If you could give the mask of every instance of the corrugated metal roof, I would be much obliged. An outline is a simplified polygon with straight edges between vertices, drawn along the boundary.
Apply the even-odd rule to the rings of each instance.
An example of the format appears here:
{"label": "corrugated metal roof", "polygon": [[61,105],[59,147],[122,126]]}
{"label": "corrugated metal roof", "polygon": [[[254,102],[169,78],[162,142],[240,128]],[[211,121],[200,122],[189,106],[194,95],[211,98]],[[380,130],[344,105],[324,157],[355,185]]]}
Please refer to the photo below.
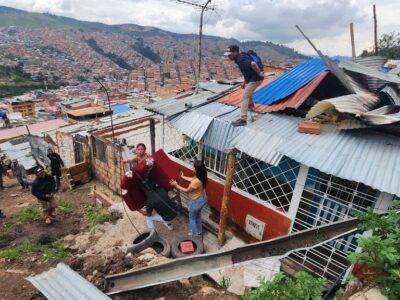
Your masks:
{"label": "corrugated metal roof", "polygon": [[[286,98],[281,101],[276,102],[270,105],[266,105],[258,104],[255,105],[255,111],[261,113],[274,112],[286,109],[287,108],[292,108],[297,109],[312,93],[319,85],[322,81],[327,75],[329,71],[325,71],[320,74],[315,78],[303,87],[298,90],[293,94]],[[217,101],[225,104],[232,105],[240,107],[241,103],[240,99],[243,93],[243,89],[239,89],[225,96]],[[266,85],[273,80],[269,79],[265,79],[262,84],[259,88]]]}
{"label": "corrugated metal roof", "polygon": [[286,109],[287,108],[291,108],[296,109],[300,107],[315,90],[327,75],[329,71],[325,71],[320,74],[307,84],[285,99],[276,102],[270,105],[259,105],[259,109],[257,111],[265,113],[266,112],[274,112]]}
{"label": "corrugated metal roof", "polygon": [[[217,102],[223,103],[229,105],[233,105],[239,107],[240,107],[241,103],[241,99],[244,89],[240,88],[236,90],[220,98],[219,98]],[[256,91],[263,87],[274,80],[273,78],[265,78],[262,83],[256,90]],[[255,108],[258,112],[258,110],[261,105],[257,104],[256,103]]]}
{"label": "corrugated metal roof", "polygon": [[256,103],[261,104],[269,105],[275,102],[285,98],[292,94],[315,78],[316,77],[323,72],[327,70],[326,66],[322,60],[318,58],[314,58],[316,59],[307,60],[301,63],[289,71],[285,73],[276,79],[266,86],[258,90],[253,94],[253,98]]}
{"label": "corrugated metal roof", "polygon": [[[49,131],[65,126],[69,124],[69,122],[65,121],[62,119],[53,119],[55,120],[50,120],[36,123],[31,125],[28,125],[29,131],[32,134],[37,134]],[[6,141],[22,135],[27,135],[28,133],[26,126],[19,126],[21,127],[17,127],[8,129],[0,130],[0,141]]]}
{"label": "corrugated metal roof", "polygon": [[0,144],[0,148],[7,156],[10,160],[17,159],[20,165],[21,164],[27,170],[31,169],[37,165],[35,160],[32,154],[32,150],[29,142],[27,141],[28,142],[24,142],[17,144],[13,144],[9,142],[7,142]]}
{"label": "corrugated metal roof", "polygon": [[400,106],[389,105],[371,111],[362,115],[362,119],[363,119],[374,125],[385,125],[400,122]]}
{"label": "corrugated metal roof", "polygon": [[209,98],[211,98],[214,94],[208,91],[201,91],[197,94],[193,94],[188,93],[181,95],[177,95],[173,97],[161,100],[146,106],[145,109],[165,116],[170,117],[188,110],[193,107],[199,106],[207,103]]}
{"label": "corrugated metal roof", "polygon": [[400,92],[398,88],[393,87],[389,86],[385,86],[380,92],[386,94],[392,103],[396,105],[400,105]]}
{"label": "corrugated metal roof", "polygon": [[387,62],[387,58],[382,56],[371,56],[369,57],[357,57],[356,60],[357,63],[366,67],[380,71],[383,71],[384,64]]}
{"label": "corrugated metal roof", "polygon": [[338,66],[348,71],[354,72],[360,74],[366,75],[366,76],[383,80],[385,82],[390,82],[398,84],[400,84],[400,78],[397,76],[392,76],[382,72],[369,68],[353,62],[345,61],[341,61]]}
{"label": "corrugated metal roof", "polygon": [[189,112],[181,115],[177,117],[170,121],[171,125],[181,132],[185,134],[196,141],[200,141],[203,137],[212,122],[215,117],[229,113],[236,109],[235,107],[229,106],[224,105],[219,103],[210,103],[210,104],[200,107]]}
{"label": "corrugated metal roof", "polygon": [[232,122],[240,117],[240,109],[236,109],[229,113],[214,119],[206,133],[204,140],[204,144],[213,148],[221,151],[225,151],[231,147],[230,143],[232,139],[243,131],[244,127],[236,127],[232,126]]}
{"label": "corrugated metal roof", "polygon": [[59,263],[56,268],[53,268],[48,271],[38,275],[25,278],[30,282],[49,300],[66,300],[75,299],[98,300],[102,299],[106,300],[111,298],[106,295],[99,290],[92,284],[83,278],[76,272],[71,269],[66,265],[62,263]]}
{"label": "corrugated metal roof", "polygon": [[98,114],[103,114],[111,112],[107,109],[102,107],[96,106],[94,107],[90,107],[73,110],[68,110],[65,112],[69,115],[76,116],[76,117],[81,116],[91,115]]}
{"label": "corrugated metal roof", "polygon": [[245,127],[242,132],[232,139],[231,146],[253,157],[266,162],[272,165],[277,166],[284,155],[276,150],[283,141],[295,133],[296,134],[299,118],[285,115],[270,114],[266,114],[257,121]]}
{"label": "corrugated metal roof", "polygon": [[111,106],[111,108],[114,114],[117,114],[127,112],[131,110],[132,110],[132,108],[125,104],[121,104],[123,105],[115,105]]}
{"label": "corrugated metal roof", "polygon": [[365,113],[371,110],[380,101],[378,97],[372,94],[352,94],[324,100],[317,103],[311,108],[307,114],[306,118],[312,118],[322,114],[336,115],[338,112],[351,114],[356,116],[360,116]]}
{"label": "corrugated metal roof", "polygon": [[216,82],[200,82],[199,85],[200,88],[205,90],[210,91],[214,93],[219,93],[224,92],[236,87],[236,86],[228,84],[223,84]]}
{"label": "corrugated metal roof", "polygon": [[400,156],[400,141],[397,137],[375,132],[367,129],[342,131],[332,128],[325,129],[319,135],[303,134],[296,132],[291,135],[286,137],[282,143],[277,146],[276,151],[308,166],[318,169],[323,172],[345,179],[360,182],[382,191],[397,195],[400,195]]}

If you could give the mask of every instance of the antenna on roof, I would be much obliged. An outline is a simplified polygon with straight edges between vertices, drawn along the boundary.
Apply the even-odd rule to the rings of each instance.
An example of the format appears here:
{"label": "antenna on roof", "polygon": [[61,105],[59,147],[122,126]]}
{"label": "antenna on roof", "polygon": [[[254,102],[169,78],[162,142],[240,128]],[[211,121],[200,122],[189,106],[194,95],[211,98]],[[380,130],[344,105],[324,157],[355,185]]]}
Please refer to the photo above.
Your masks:
{"label": "antenna on roof", "polygon": [[200,20],[199,29],[199,39],[198,64],[197,77],[195,73],[196,87],[196,94],[198,91],[198,86],[200,78],[201,70],[201,62],[202,46],[201,48],[202,42],[202,37],[203,19],[204,11],[212,10],[216,10],[214,6],[208,6],[211,2],[211,0],[207,0],[204,4],[200,4],[200,3],[182,0],[177,0],[177,2],[182,3],[193,6],[199,8],[201,8]]}

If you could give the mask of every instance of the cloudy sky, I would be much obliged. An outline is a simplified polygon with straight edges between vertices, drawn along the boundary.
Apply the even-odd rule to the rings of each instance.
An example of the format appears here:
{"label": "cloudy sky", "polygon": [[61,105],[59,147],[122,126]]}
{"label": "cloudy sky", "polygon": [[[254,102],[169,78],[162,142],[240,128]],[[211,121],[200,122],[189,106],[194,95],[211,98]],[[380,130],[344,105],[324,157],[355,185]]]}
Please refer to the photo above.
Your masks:
{"label": "cloudy sky", "polygon": [[[254,0],[211,0],[216,10],[206,12],[204,34],[216,35],[235,38],[241,40],[263,40],[286,45],[306,54],[315,54],[312,49],[296,29],[294,25],[299,25],[321,51],[329,55],[351,55],[350,43],[349,23],[354,22],[357,55],[361,53],[363,49],[372,49],[373,41],[373,22],[372,5],[376,3],[378,20],[378,34],[395,31],[400,33],[400,1],[391,0]],[[170,31],[182,33],[197,33],[200,11],[192,7],[173,0],[0,0],[0,4],[34,12],[44,12],[76,18],[81,20],[102,22],[108,24],[135,23],[141,25],[155,26]],[[192,2],[203,3],[207,0],[187,0]]]}

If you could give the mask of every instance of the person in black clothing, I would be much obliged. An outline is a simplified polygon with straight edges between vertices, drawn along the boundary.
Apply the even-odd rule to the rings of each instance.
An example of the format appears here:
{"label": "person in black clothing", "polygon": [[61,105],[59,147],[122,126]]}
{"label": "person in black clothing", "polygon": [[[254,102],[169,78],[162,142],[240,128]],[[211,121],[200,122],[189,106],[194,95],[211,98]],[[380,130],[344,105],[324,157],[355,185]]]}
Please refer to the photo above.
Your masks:
{"label": "person in black clothing", "polygon": [[171,224],[172,220],[178,215],[171,200],[169,199],[168,194],[164,189],[158,187],[154,184],[148,181],[145,185],[145,189],[147,200],[146,207],[138,211],[146,217],[146,221],[149,229],[151,230],[155,228],[154,221],[162,222],[169,230],[173,230],[173,226]]}
{"label": "person in black clothing", "polygon": [[53,176],[46,174],[42,167],[38,167],[35,171],[36,177],[32,184],[32,188],[31,192],[39,201],[41,205],[43,210],[43,214],[45,221],[48,225],[52,223],[52,218],[55,218],[55,210],[57,206],[54,196],[55,193],[56,183]]}
{"label": "person in black clothing", "polygon": [[61,167],[64,167],[64,163],[59,154],[55,153],[51,148],[49,148],[47,157],[49,158],[50,162],[51,172],[53,176],[55,176],[57,181],[56,192],[59,190],[61,182]]}
{"label": "person in black clothing", "polygon": [[244,78],[244,82],[242,86],[244,89],[241,99],[241,111],[240,118],[232,123],[233,126],[243,126],[247,124],[247,115],[249,108],[250,110],[254,109],[255,104],[252,96],[253,93],[262,82],[264,78],[264,75],[255,61],[253,61],[251,55],[244,53],[239,53],[239,47],[236,45],[230,45],[226,50],[223,56],[227,56],[230,60],[235,62],[238,66]]}

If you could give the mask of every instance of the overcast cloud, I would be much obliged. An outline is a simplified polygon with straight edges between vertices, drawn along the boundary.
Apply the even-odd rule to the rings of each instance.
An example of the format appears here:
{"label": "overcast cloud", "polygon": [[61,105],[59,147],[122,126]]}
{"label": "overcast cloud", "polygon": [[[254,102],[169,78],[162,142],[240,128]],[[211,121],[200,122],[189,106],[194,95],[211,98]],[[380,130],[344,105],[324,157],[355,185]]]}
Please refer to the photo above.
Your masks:
{"label": "overcast cloud", "polygon": [[[214,0],[211,3],[216,5],[216,10],[206,12],[205,19],[204,33],[242,40],[263,40],[286,45],[306,54],[315,54],[311,48],[294,26],[299,25],[303,30],[323,52],[329,55],[350,55],[349,23],[353,21],[355,29],[356,48],[358,55],[364,49],[370,49],[373,43],[373,27],[372,4],[377,4],[378,26],[378,34],[394,31],[400,32],[400,1],[388,0],[331,0],[299,0]],[[34,12],[44,12],[76,18],[81,20],[102,22],[108,24],[134,23],[141,25],[153,26],[178,33],[197,33],[200,11],[190,6],[171,0],[0,0],[0,4]],[[192,0],[193,2],[204,3],[206,0]]]}

